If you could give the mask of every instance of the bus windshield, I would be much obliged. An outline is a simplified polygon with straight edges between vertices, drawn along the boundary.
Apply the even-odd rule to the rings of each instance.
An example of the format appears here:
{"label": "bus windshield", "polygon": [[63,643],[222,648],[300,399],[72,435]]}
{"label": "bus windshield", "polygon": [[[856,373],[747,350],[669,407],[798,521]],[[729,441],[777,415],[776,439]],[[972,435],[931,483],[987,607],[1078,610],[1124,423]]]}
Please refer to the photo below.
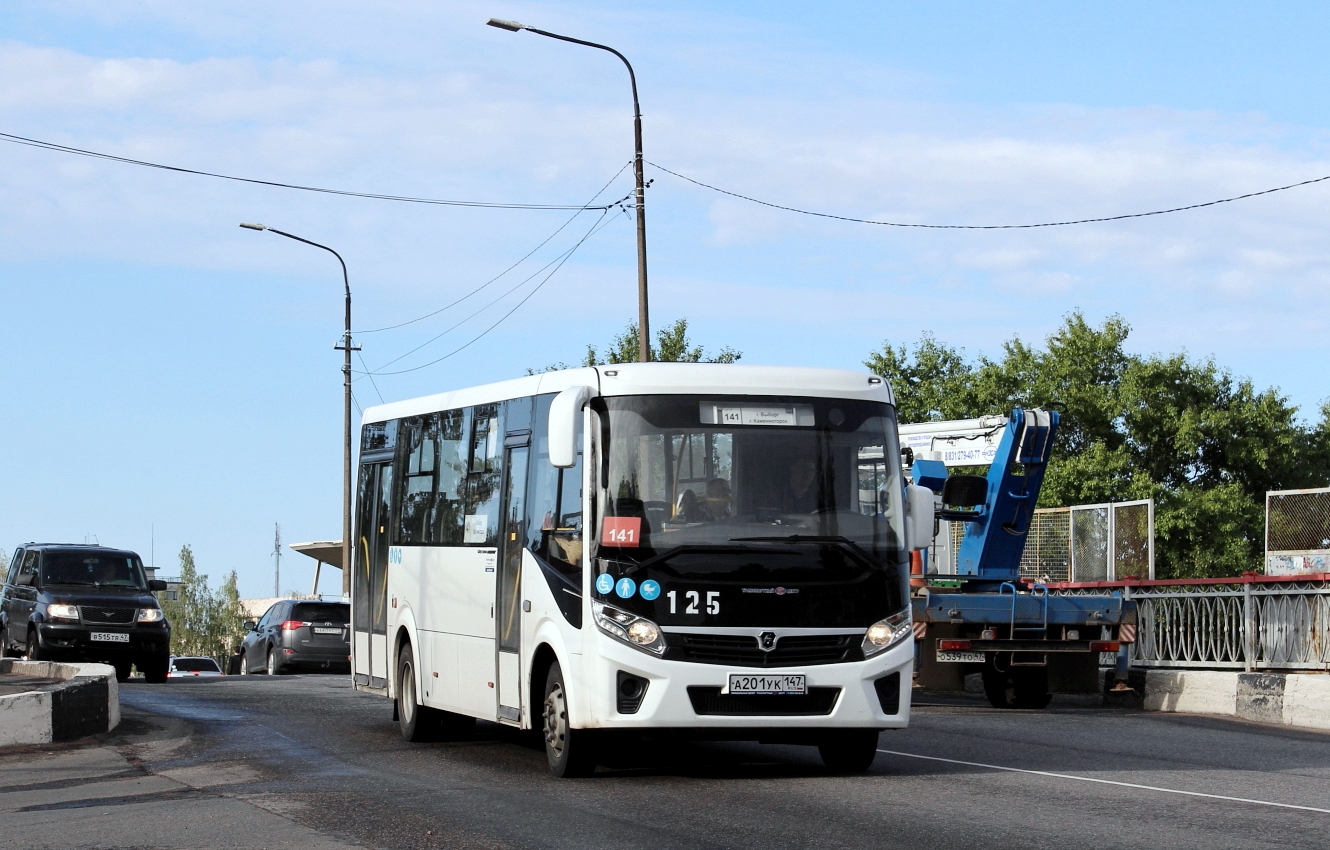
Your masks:
{"label": "bus windshield", "polygon": [[626,567],[642,567],[664,577],[785,583],[854,581],[869,573],[885,574],[891,605],[903,604],[906,553],[902,546],[902,487],[893,408],[886,403],[825,398],[676,395],[602,398],[602,495],[597,539],[598,572],[620,573]]}

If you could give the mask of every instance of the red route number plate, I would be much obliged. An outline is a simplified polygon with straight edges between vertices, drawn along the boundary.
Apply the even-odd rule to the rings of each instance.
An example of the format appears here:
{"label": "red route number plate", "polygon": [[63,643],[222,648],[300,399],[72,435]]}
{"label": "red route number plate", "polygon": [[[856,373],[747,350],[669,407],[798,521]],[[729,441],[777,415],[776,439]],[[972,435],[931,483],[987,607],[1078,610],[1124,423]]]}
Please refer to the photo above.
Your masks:
{"label": "red route number plate", "polygon": [[602,545],[631,548],[640,547],[641,517],[605,517],[602,526]]}

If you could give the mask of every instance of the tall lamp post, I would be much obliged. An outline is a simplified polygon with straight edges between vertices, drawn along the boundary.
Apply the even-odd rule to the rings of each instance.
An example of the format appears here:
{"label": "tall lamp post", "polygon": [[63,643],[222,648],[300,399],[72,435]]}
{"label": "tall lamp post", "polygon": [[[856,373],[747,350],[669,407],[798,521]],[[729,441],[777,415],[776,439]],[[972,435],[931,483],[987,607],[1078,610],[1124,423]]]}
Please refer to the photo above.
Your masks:
{"label": "tall lamp post", "polygon": [[345,291],[345,327],[342,342],[334,349],[344,351],[344,432],[343,499],[342,570],[342,594],[347,597],[350,592],[352,561],[352,485],[351,352],[359,348],[352,345],[351,326],[351,293],[346,265],[342,257],[330,247],[261,224],[241,223],[240,227],[252,230],[271,232],[327,251],[337,257],[343,272]]}
{"label": "tall lamp post", "polygon": [[635,149],[634,170],[636,182],[635,197],[638,264],[638,290],[639,306],[638,329],[638,362],[650,361],[646,243],[646,229],[644,211],[644,183],[641,116],[634,71],[626,57],[618,51],[605,45],[553,33],[535,28],[514,21],[490,18],[487,25],[513,32],[527,31],[550,38],[603,50],[613,54],[623,62],[629,73],[633,99]]}

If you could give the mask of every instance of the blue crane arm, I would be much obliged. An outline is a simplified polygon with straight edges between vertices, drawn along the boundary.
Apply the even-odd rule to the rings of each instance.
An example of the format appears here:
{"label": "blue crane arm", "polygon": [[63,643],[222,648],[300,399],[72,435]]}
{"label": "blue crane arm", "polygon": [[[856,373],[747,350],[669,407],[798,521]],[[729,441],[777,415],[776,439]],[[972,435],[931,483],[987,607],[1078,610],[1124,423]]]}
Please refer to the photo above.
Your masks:
{"label": "blue crane arm", "polygon": [[1013,581],[1019,578],[1020,563],[1059,423],[1059,413],[1055,410],[1025,410],[1018,408],[1012,411],[987,475],[987,497],[971,520],[968,516],[957,559],[957,573],[997,581]]}

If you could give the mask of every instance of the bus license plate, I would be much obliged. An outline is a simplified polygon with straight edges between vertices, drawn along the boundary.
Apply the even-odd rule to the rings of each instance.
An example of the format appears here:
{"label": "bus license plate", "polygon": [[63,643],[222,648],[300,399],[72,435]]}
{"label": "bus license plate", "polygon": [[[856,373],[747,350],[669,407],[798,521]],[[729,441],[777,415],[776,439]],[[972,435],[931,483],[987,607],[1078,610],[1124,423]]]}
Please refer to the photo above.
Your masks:
{"label": "bus license plate", "polygon": [[748,674],[729,674],[727,693],[732,694],[761,695],[805,695],[807,691],[805,674],[760,675]]}
{"label": "bus license plate", "polygon": [[315,634],[334,635],[342,635],[342,629],[338,628],[330,628],[316,627],[312,629]]}
{"label": "bus license plate", "polygon": [[126,633],[115,633],[93,632],[89,635],[90,641],[129,643],[129,635]]}
{"label": "bus license plate", "polygon": [[983,652],[963,651],[952,651],[936,650],[936,661],[941,662],[951,662],[982,663],[986,660]]}

